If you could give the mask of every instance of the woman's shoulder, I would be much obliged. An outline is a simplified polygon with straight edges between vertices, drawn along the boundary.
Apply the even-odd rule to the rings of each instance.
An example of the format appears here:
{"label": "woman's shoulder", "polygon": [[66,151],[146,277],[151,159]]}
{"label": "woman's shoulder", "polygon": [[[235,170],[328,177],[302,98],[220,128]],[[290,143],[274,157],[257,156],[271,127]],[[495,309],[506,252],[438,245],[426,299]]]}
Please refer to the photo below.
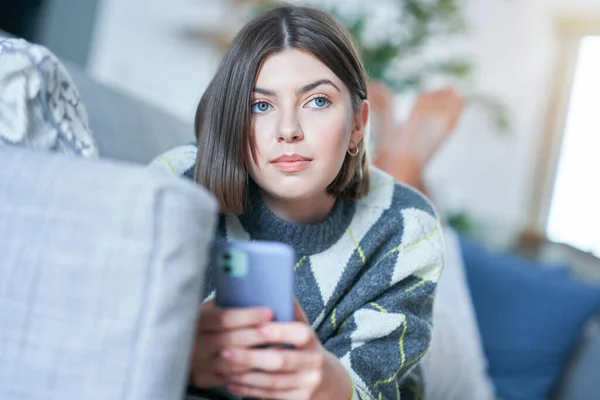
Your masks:
{"label": "woman's shoulder", "polygon": [[189,144],[176,147],[161,154],[157,157],[148,165],[148,169],[155,171],[159,171],[168,174],[193,179],[194,170],[197,154],[197,148],[195,144]]}
{"label": "woman's shoulder", "polygon": [[371,166],[371,183],[369,193],[357,202],[357,207],[364,212],[371,212],[376,209],[381,211],[390,209],[400,216],[404,210],[416,210],[428,214],[437,220],[437,214],[431,202],[420,192],[416,189],[397,180],[392,176],[377,168]]}
{"label": "woman's shoulder", "polygon": [[377,249],[381,248],[385,254],[384,258],[391,254],[396,254],[400,257],[399,249],[411,248],[420,254],[424,252],[428,254],[425,259],[433,254],[442,257],[443,242],[439,218],[431,202],[419,191],[398,181],[390,175],[373,167],[371,174],[371,187],[368,195],[356,203],[356,209],[352,223],[353,231],[359,231],[359,227],[364,226],[369,228],[361,230],[365,232],[361,245]]}

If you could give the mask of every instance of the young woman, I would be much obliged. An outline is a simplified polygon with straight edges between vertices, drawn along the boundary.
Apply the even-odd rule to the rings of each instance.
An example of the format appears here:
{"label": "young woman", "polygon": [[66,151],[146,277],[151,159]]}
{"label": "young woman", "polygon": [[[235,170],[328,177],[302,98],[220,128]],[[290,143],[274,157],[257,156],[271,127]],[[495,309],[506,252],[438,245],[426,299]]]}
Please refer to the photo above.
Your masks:
{"label": "young woman", "polygon": [[[185,146],[166,153],[155,161],[152,167],[189,177],[210,190],[220,202],[222,212],[217,236],[224,239],[276,240],[292,245],[297,253],[296,273],[297,321],[292,323],[272,323],[269,309],[218,309],[211,300],[203,302],[193,358],[191,381],[195,387],[208,388],[226,385],[229,392],[242,396],[276,399],[377,399],[416,398],[422,394],[417,364],[430,345],[432,300],[443,263],[443,246],[439,224],[432,206],[422,195],[376,169],[369,170],[364,137],[369,117],[365,73],[346,31],[326,14],[309,8],[287,6],[270,11],[245,26],[234,39],[199,106],[196,121],[197,146]],[[291,343],[295,349],[256,348],[267,343]],[[215,289],[209,272],[205,293],[209,299]]]}

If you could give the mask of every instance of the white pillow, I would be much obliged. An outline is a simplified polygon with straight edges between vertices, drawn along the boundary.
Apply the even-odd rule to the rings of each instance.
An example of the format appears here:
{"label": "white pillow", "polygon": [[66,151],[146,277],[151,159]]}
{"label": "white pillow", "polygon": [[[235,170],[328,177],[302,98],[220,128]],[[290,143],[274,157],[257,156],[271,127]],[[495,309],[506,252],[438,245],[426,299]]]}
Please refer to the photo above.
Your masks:
{"label": "white pillow", "polygon": [[438,284],[437,292],[434,302],[432,343],[421,363],[425,381],[426,399],[431,400],[463,400],[468,399],[491,400],[496,398],[492,382],[487,374],[487,364],[465,275],[464,266],[457,234],[451,228],[446,228],[444,233],[446,253],[445,269]]}

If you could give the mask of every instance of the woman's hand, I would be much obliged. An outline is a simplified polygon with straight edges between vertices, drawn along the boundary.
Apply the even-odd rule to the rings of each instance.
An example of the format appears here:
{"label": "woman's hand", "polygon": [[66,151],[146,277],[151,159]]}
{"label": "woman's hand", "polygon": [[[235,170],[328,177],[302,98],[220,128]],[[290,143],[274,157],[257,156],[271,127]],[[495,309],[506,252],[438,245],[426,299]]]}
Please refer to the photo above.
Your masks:
{"label": "woman's hand", "polygon": [[263,308],[224,309],[216,306],[214,300],[202,304],[200,311],[199,326],[195,340],[191,370],[191,384],[199,388],[208,388],[220,386],[228,383],[225,376],[233,372],[229,364],[222,359],[221,355],[224,348],[245,348],[260,345],[264,343],[263,337],[258,334],[258,326],[272,320],[273,314],[270,310]]}
{"label": "woman's hand", "polygon": [[235,345],[225,348],[221,355],[222,362],[226,363],[228,371],[235,371],[225,377],[230,391],[237,395],[270,399],[317,400],[351,399],[352,386],[348,373],[335,356],[326,350],[310,327],[299,305],[296,303],[296,322],[286,323],[271,322],[263,324],[256,332],[262,340],[262,344],[280,344],[293,345],[293,350],[279,347],[256,349]]}

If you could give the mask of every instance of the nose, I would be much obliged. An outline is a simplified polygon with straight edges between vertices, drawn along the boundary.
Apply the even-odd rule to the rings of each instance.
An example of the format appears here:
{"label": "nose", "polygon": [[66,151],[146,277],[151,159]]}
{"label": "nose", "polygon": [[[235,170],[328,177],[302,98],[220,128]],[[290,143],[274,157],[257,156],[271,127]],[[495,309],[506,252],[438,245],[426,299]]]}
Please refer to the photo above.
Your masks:
{"label": "nose", "polygon": [[284,114],[280,122],[277,134],[277,142],[283,142],[290,143],[297,142],[303,140],[304,136],[303,132],[299,124],[294,112],[288,112]]}

